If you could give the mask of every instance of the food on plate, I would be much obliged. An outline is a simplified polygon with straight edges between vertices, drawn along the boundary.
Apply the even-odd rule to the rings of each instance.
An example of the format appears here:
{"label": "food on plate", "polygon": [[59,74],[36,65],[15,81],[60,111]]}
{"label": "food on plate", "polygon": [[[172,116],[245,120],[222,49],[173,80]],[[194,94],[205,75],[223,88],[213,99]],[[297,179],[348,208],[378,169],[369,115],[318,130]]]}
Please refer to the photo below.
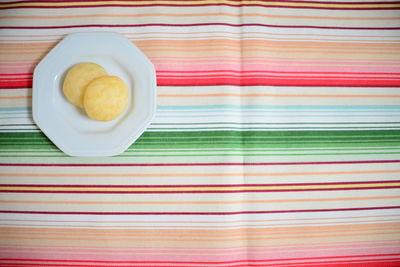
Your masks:
{"label": "food on plate", "polygon": [[68,101],[80,108],[84,108],[88,116],[92,119],[100,121],[109,121],[118,117],[126,108],[128,101],[128,88],[122,79],[116,76],[109,76],[103,67],[94,63],[87,62],[78,64],[69,69],[64,80],[63,89],[65,95]]}
{"label": "food on plate", "polygon": [[78,107],[83,108],[83,98],[86,87],[93,79],[103,76],[107,75],[106,71],[103,67],[99,65],[94,63],[87,62],[75,65],[68,71],[64,80],[63,87],[63,91],[68,101]]}
{"label": "food on plate", "polygon": [[118,117],[125,109],[127,105],[128,101],[128,88],[122,79],[116,76],[102,76],[91,81],[87,86],[83,97],[84,101],[83,105],[86,112],[88,116],[92,119],[100,121],[109,121],[114,119]]}

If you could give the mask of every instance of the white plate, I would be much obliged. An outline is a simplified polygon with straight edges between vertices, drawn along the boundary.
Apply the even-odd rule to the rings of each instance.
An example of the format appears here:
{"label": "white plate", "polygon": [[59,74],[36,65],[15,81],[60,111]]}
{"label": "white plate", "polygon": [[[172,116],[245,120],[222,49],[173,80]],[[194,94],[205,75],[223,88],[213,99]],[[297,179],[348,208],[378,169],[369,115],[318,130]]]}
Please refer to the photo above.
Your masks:
{"label": "white plate", "polygon": [[[65,153],[72,156],[110,156],[119,154],[126,150],[144,131],[149,124],[155,113],[156,103],[156,82],[154,66],[142,52],[127,39],[118,33],[108,32],[91,32],[89,33],[77,33],[69,35],[50,51],[46,57],[39,63],[34,72],[33,83],[33,119],[46,136]],[[101,122],[90,119],[84,112],[67,101],[62,91],[62,85],[65,74],[71,66],[83,62],[94,62],[104,67],[109,75],[115,75],[123,79],[130,89],[130,94],[128,106],[124,113],[115,120],[107,122]]]}

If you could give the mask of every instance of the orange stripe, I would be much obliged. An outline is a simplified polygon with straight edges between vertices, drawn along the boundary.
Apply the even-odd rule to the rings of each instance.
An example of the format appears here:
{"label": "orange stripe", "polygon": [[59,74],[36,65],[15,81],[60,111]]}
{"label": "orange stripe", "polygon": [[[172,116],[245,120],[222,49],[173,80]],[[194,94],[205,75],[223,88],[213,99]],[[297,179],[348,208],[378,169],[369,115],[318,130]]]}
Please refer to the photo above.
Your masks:
{"label": "orange stripe", "polygon": [[256,13],[244,13],[240,14],[222,13],[206,13],[176,14],[154,13],[148,13],[146,14],[99,14],[77,15],[51,16],[0,16],[0,19],[53,19],[76,18],[80,18],[103,17],[146,17],[150,16],[165,17],[194,17],[217,16],[240,17],[246,16],[251,17],[279,18],[313,19],[324,20],[326,19],[339,20],[399,20],[400,17],[340,17],[318,16],[300,16],[278,15],[268,15]]}
{"label": "orange stripe", "polygon": [[[184,47],[180,48],[168,47],[163,48],[159,47],[155,48],[151,48],[144,46],[138,46],[143,52],[148,53],[154,53],[147,56],[150,57],[154,57],[154,54],[158,54],[168,52],[180,52],[182,57],[182,53],[215,52],[233,52],[237,53],[242,52],[245,58],[248,54],[253,54],[258,52],[275,53],[283,53],[287,54],[290,53],[293,59],[294,54],[305,54],[310,53],[315,54],[317,53],[325,55],[334,54],[345,55],[343,54],[356,55],[363,55],[367,56],[372,55],[395,55],[396,58],[400,53],[398,48],[392,51],[372,52],[367,50],[365,51],[358,49],[342,51],[329,50],[325,49],[318,50],[312,49],[295,50],[291,48],[283,49],[266,49],[248,48],[244,47],[243,49],[238,48],[238,49],[222,47],[204,48],[192,48]],[[16,49],[12,54],[19,55],[33,55],[35,60],[40,59],[40,57],[45,55],[50,49],[45,49],[40,51],[36,51],[20,50]],[[3,57],[11,57],[10,52],[0,50],[0,55]]]}
{"label": "orange stripe", "polygon": [[[334,227],[324,230],[315,231],[313,226],[272,228],[268,227],[257,232],[249,231],[254,229],[250,228],[240,229],[235,231],[229,230],[215,230],[161,229],[88,229],[84,232],[80,231],[81,229],[74,228],[57,232],[48,232],[45,228],[27,228],[29,232],[21,232],[9,231],[17,228],[8,228],[4,233],[0,233],[1,238],[23,239],[64,240],[108,240],[163,241],[177,240],[186,242],[190,240],[195,242],[204,241],[226,241],[243,240],[243,238],[250,240],[262,240],[279,238],[297,238],[302,237],[307,238],[315,238],[331,236],[346,236],[361,235],[394,234],[398,235],[400,232],[398,223],[397,225],[382,227],[378,224],[374,224],[368,228],[360,229],[363,225],[356,224],[360,227],[354,228],[349,225],[338,227]],[[325,228],[325,226],[320,226],[317,228]],[[118,234],[117,230],[123,232]],[[37,229],[41,231],[33,232]],[[193,236],[197,237],[194,240]],[[64,237],[69,236],[69,238]]]}
{"label": "orange stripe", "polygon": [[[395,238],[399,238],[399,232],[391,233],[386,231],[385,233],[376,232],[369,234],[362,233],[352,234],[341,234],[334,233],[320,237],[305,235],[299,235],[287,237],[271,237],[267,239],[263,238],[250,243],[251,247],[256,247],[287,246],[288,242],[287,241],[289,238],[291,246],[297,243],[298,244],[304,245],[305,241],[312,244],[323,242],[330,245],[332,243],[340,241],[344,243],[355,240],[363,242],[370,242],[386,240],[395,241]],[[46,245],[50,247],[70,247],[75,248],[76,246],[97,247],[102,244],[99,240],[93,239],[91,240],[85,239],[85,242],[77,238],[63,241],[56,238],[48,239],[41,239],[40,236],[32,238],[32,240],[27,236],[23,238],[18,239],[12,238],[3,239],[5,244],[16,246],[21,246],[21,244],[30,245],[28,246]],[[174,247],[199,249],[210,249],[208,240],[202,240],[198,241],[192,237],[186,240],[180,240],[178,235],[177,238],[169,241],[168,245]],[[137,247],[144,244],[147,247],[161,248],[165,247],[165,240],[153,239],[142,239],[144,243],[138,243],[133,240],[127,240],[121,239],[116,241],[119,243],[108,243],[112,246],[127,247]],[[235,242],[226,241],[214,242],[212,246],[219,249],[221,248],[243,246],[243,238],[238,238],[240,239],[231,240]]]}
{"label": "orange stripe", "polygon": [[[201,62],[185,62],[183,58],[177,58],[172,59],[175,61],[169,61],[167,65],[175,65],[179,66],[186,65],[196,65],[201,66],[209,63]],[[319,63],[313,62],[311,66],[349,66],[345,63],[341,63],[340,61],[335,61],[338,63]],[[367,63],[369,67],[383,67],[379,63],[384,60],[371,59],[369,60],[378,63],[376,64]],[[25,61],[20,61],[26,64],[22,65],[21,66],[25,67],[29,67],[33,64],[36,64],[37,62],[33,60],[29,60]],[[299,59],[307,62],[296,62],[296,66],[308,66],[311,64],[307,60]],[[5,66],[9,63],[13,63],[13,60],[0,60],[3,64],[2,67],[0,63],[0,69]],[[399,63],[386,63],[384,67],[398,67]],[[362,64],[362,60],[357,59],[357,61],[361,61],[360,64],[353,64],[350,66],[359,67],[364,67],[367,65]],[[281,63],[274,63],[275,66],[286,66],[288,63],[283,62]],[[163,59],[152,59],[155,60],[173,60],[168,58]],[[215,62],[215,64],[226,64],[222,62]],[[244,55],[243,60],[248,59]],[[329,59],[330,61],[334,61],[333,59]],[[33,75],[26,75],[31,77]],[[230,57],[233,59],[236,57]],[[232,63],[235,64],[237,63]],[[7,69],[9,68],[4,68]]]}
{"label": "orange stripe", "polygon": [[33,97],[31,96],[12,96],[8,97],[0,97],[0,99],[29,99]]}
{"label": "orange stripe", "polygon": [[[113,225],[109,226],[101,225],[97,226],[93,225],[72,225],[68,224],[66,225],[56,225],[62,227],[66,226],[68,230],[68,228],[82,228],[86,227],[95,229],[98,228],[102,229],[103,228],[123,228],[123,229],[127,228],[137,229],[135,228],[142,229],[148,229],[152,227],[159,229],[191,228],[195,227],[190,225],[188,226],[181,226],[183,225],[175,226],[170,225],[166,226],[156,226],[152,225],[148,226],[143,226]],[[297,225],[302,224],[298,227],[308,227],[308,225],[331,225],[333,222],[312,222],[308,223],[288,223],[282,224],[286,226],[291,225]],[[341,222],[341,224],[364,223],[380,223],[393,222],[393,220],[369,220],[365,221],[349,221]],[[232,227],[234,226],[221,225],[217,226],[213,225],[214,226],[208,226],[196,225],[195,228],[206,229],[212,228],[225,229],[228,227]],[[48,227],[48,224],[18,224],[17,226],[44,227]],[[250,226],[264,227],[280,225],[282,226],[281,221],[277,224],[251,224]],[[1,224],[2,227],[6,227],[15,226],[17,225],[9,223],[10,224]],[[241,229],[245,228],[250,225],[238,225],[237,228]]]}
{"label": "orange stripe", "polygon": [[[182,57],[176,56],[160,56],[156,57],[152,57],[152,59],[157,60],[164,60],[166,59],[173,60],[177,59],[182,60],[187,60],[187,57],[183,56]],[[282,58],[271,57],[256,55],[258,56],[251,56],[245,57],[246,59],[251,60],[266,60],[273,59],[277,60]],[[389,63],[387,62],[394,64],[398,63],[398,60],[392,58],[388,59],[384,59],[374,58],[373,61],[378,62]],[[241,56],[221,56],[221,55],[216,57],[212,57],[212,59],[222,60],[227,59],[234,59],[236,60],[241,59]],[[312,63],[320,61],[324,62],[328,59],[322,58],[309,58],[307,57],[300,60],[305,61],[309,61]],[[347,62],[350,60],[346,58],[330,58],[329,61],[342,62]],[[188,60],[198,59],[202,59],[202,60],[211,58],[208,56],[203,56],[205,55],[201,56],[188,58],[190,59]],[[357,62],[370,62],[371,60],[372,59],[364,58],[356,58]],[[288,61],[289,59],[285,58],[284,60]]]}
{"label": "orange stripe", "polygon": [[[194,65],[203,65],[208,63],[200,62],[193,62],[193,58],[202,60],[205,57],[192,57],[192,62],[186,62],[186,57],[163,57],[162,58],[156,57],[152,57],[153,60],[169,60],[168,64],[173,65],[183,65],[187,64]],[[383,62],[385,63],[385,66],[398,66],[399,64],[392,60],[384,59],[357,59],[358,64],[352,64],[352,66],[365,66],[364,61],[368,61],[368,66],[377,66],[381,67],[380,63]],[[342,60],[338,59],[329,59],[330,62],[337,62],[335,63],[318,63],[319,60],[325,61],[328,59],[319,59],[311,59],[313,66],[348,66],[346,62],[342,63]],[[0,59],[0,62],[3,62],[5,64],[18,62],[25,63],[24,67],[26,66],[38,63],[33,60],[4,60]],[[213,60],[217,60],[219,59],[223,60],[227,59],[239,62],[240,57],[230,56],[226,56],[222,59],[219,57],[213,57]],[[305,62],[296,62],[296,65],[310,65],[310,59],[304,58],[302,59],[298,59]],[[281,63],[274,63],[274,65],[284,66],[288,64],[284,61]],[[254,58],[250,56],[248,57],[243,57],[244,60],[250,60]],[[371,64],[370,60],[377,63],[378,64]],[[260,59],[268,60],[268,58],[262,58]],[[33,75],[27,74],[28,77]],[[210,57],[207,58],[210,59]],[[390,61],[390,63],[387,62]]]}
{"label": "orange stripe", "polygon": [[[326,49],[322,49],[306,48],[299,50],[300,49],[295,50],[291,47],[279,49],[267,49],[247,47],[239,48],[228,48],[221,46],[198,48],[190,48],[190,46],[184,47],[179,48],[166,46],[164,47],[151,47],[137,45],[144,52],[150,53],[151,52],[155,53],[159,52],[178,52],[183,53],[210,52],[233,52],[237,53],[239,52],[252,54],[255,52],[267,52],[288,53],[292,54],[299,53],[299,54],[308,53],[339,54],[348,54],[355,55],[353,54],[376,55],[394,55],[398,56],[400,54],[399,49],[395,49],[391,51],[384,50],[380,52],[374,52],[368,50],[356,49],[343,51],[339,51]],[[30,55],[39,56],[42,54],[44,55],[50,48],[48,49],[39,50],[35,51],[31,51],[22,49],[15,49],[14,54],[21,55]],[[11,51],[5,51],[5,49],[0,49],[0,56],[10,56]],[[379,48],[375,49],[378,51]]]}
{"label": "orange stripe", "polygon": [[[390,230],[394,229],[400,232],[400,223],[381,223],[383,224],[369,223],[371,224],[343,225],[331,225],[316,227],[309,226],[285,227],[277,227],[272,231],[268,228],[252,228],[246,229],[246,235],[255,236],[262,234],[267,235],[279,235],[286,234],[307,233],[311,234],[313,233],[336,232],[346,232],[378,230]],[[243,235],[243,230],[239,229],[209,230],[197,230],[189,229],[185,230],[165,229],[110,229],[106,232],[101,229],[81,229],[73,229],[74,234],[81,235],[83,234],[88,235],[115,236],[121,235],[124,236],[145,236],[158,235],[166,237],[167,236],[173,236],[178,233],[181,236],[197,236],[196,232],[202,236],[222,236]],[[0,227],[0,233],[14,235],[12,234],[21,235],[31,234],[44,235],[57,235],[72,231],[68,229],[58,228],[20,228]]]}
{"label": "orange stripe", "polygon": [[[152,251],[146,252],[135,252],[134,255],[180,255],[185,256],[192,255],[196,256],[217,255],[223,255],[227,256],[232,255],[237,255],[237,251],[220,251],[225,250],[224,247],[220,248],[214,253],[206,253],[202,251],[199,252],[199,248],[181,248],[186,251],[181,252],[175,247],[173,253],[167,253],[160,251],[156,253]],[[275,249],[278,247],[274,246],[274,251],[292,252],[302,252],[315,251],[315,248],[304,248],[304,244],[301,248],[294,248],[293,244],[290,244],[290,250],[286,244],[286,248]],[[357,248],[362,249],[367,249],[392,248],[396,248],[396,245],[372,245],[364,244],[362,245],[357,245]],[[31,247],[21,248],[21,246],[14,248],[9,246],[2,248],[2,251],[17,251],[17,253],[28,252],[32,252]],[[108,255],[130,255],[133,253],[131,251],[127,252],[118,252],[113,250],[105,252],[107,256]],[[251,254],[265,254],[265,251],[252,251]],[[318,251],[332,250],[332,248],[328,247],[326,248],[318,248]],[[98,252],[85,251],[84,253],[94,255],[98,254]],[[57,254],[69,254],[72,252],[57,251]],[[53,246],[48,246],[45,248],[50,248],[50,253],[54,253]],[[337,248],[340,250],[344,250],[349,248]],[[187,252],[186,250],[196,250],[192,252]],[[145,249],[144,247],[140,247],[141,251]],[[255,248],[258,246],[251,246],[251,248]],[[6,266],[12,267],[12,265],[8,265]],[[20,267],[20,265],[16,265],[16,267]],[[132,249],[132,246],[129,247]],[[272,246],[267,247],[271,248]]]}
{"label": "orange stripe", "polygon": [[[289,54],[299,53],[301,54],[306,53],[341,54],[351,54],[351,55],[355,54],[376,55],[394,55],[398,56],[400,53],[399,51],[395,50],[393,52],[387,51],[383,52],[379,52],[361,51],[357,49],[344,51],[337,51],[333,50],[321,49],[317,51],[311,48],[307,49],[299,50],[295,50],[291,48],[283,49],[262,49],[250,48],[246,49],[246,47],[235,49],[231,48],[219,47],[214,47],[211,49],[204,48],[200,49],[193,48],[195,49],[185,47],[179,48],[168,47],[164,48],[159,47],[157,48],[149,48],[145,46],[138,46],[142,51],[147,52],[182,52],[180,53],[187,52],[215,52],[219,51],[226,52],[235,52],[239,53],[239,52],[252,54],[255,52],[274,52],[291,53]],[[35,53],[24,53],[25,54],[37,54]]]}

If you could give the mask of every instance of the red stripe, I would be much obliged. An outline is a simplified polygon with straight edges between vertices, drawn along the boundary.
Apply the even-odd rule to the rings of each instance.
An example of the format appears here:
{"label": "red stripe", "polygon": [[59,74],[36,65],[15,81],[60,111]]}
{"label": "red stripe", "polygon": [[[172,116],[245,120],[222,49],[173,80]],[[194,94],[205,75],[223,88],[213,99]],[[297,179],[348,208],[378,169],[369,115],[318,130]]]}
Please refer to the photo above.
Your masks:
{"label": "red stripe", "polygon": [[[269,77],[283,77],[281,78],[290,77],[331,77],[338,78],[357,77],[380,78],[397,78],[400,74],[400,73],[383,73],[361,72],[314,72],[310,71],[306,72],[293,72],[283,71],[261,70],[257,70],[241,71],[229,69],[221,69],[217,70],[213,69],[214,70],[194,70],[192,71],[174,70],[169,71],[165,70],[157,70],[157,74],[167,76],[180,75],[184,74],[190,78],[190,74],[196,77],[196,75],[229,75],[233,77],[240,75],[241,76],[246,76],[255,75]],[[6,79],[10,80],[14,80],[27,79],[24,77],[21,78],[17,77],[7,77]],[[289,75],[281,75],[283,74],[291,74]],[[347,75],[349,76],[342,76]]]}
{"label": "red stripe", "polygon": [[[365,75],[357,76],[325,76],[311,75],[307,76],[289,75],[268,75],[262,74],[240,75],[234,75],[226,73],[219,73],[213,74],[199,73],[182,76],[183,73],[178,72],[174,74],[166,74],[158,73],[157,77],[159,82],[164,80],[181,81],[185,83],[191,82],[192,83],[202,81],[202,82],[210,80],[214,81],[223,80],[242,80],[246,83],[249,83],[256,78],[257,80],[268,84],[268,81],[283,80],[279,83],[287,83],[294,79],[296,83],[301,83],[304,81],[308,82],[316,80],[322,80],[318,83],[327,83],[334,79],[333,82],[355,83],[367,81],[370,82],[372,81],[378,84],[385,82],[395,82],[400,83],[400,76],[369,76]],[[32,84],[32,79],[22,78],[15,78],[11,79],[0,79],[0,85],[9,85]]]}
{"label": "red stripe", "polygon": [[[215,72],[225,72],[250,73],[256,73],[260,72],[271,73],[283,73],[306,74],[358,74],[363,75],[361,74],[376,75],[400,75],[400,72],[394,72],[396,73],[391,72],[387,73],[388,72],[311,72],[283,71],[277,71],[271,70],[265,71],[261,70],[257,71],[258,70],[252,71],[239,71],[228,69],[221,69],[217,70],[213,69],[215,70],[205,70],[187,71],[181,70],[177,71],[167,70],[157,70],[157,73],[192,73]],[[26,79],[28,80],[32,80],[33,73],[0,73],[0,76],[25,76],[31,79]]]}
{"label": "red stripe", "polygon": [[[337,80],[341,80],[349,82],[362,79],[363,80],[373,80],[378,83],[382,81],[400,81],[400,75],[391,75],[393,76],[385,75],[380,76],[360,75],[317,75],[313,74],[309,75],[300,74],[302,75],[290,74],[286,75],[278,74],[274,74],[249,72],[248,74],[230,72],[226,72],[214,73],[199,73],[201,72],[193,73],[184,73],[180,72],[170,73],[164,73],[158,72],[156,76],[160,79],[183,80],[194,80],[192,81],[215,79],[222,78],[220,79],[241,80],[250,80],[255,78],[258,79],[263,79],[267,81],[271,79],[284,80],[289,80],[293,79],[302,81],[305,80],[319,80],[328,81],[333,79]],[[7,79],[1,79],[8,82],[26,80],[26,78],[16,79],[11,78]]]}
{"label": "red stripe", "polygon": [[71,212],[51,211],[27,211],[5,210],[0,210],[0,213],[23,214],[43,214],[66,215],[228,215],[251,214],[260,214],[283,213],[291,213],[314,212],[328,212],[349,211],[372,210],[400,209],[400,206],[386,206],[384,207],[374,207],[352,208],[324,209],[295,210],[285,210],[263,211],[248,211],[226,212],[77,212],[69,211]]}
{"label": "red stripe", "polygon": [[[200,77],[195,79],[174,79],[157,77],[157,86],[233,86],[307,86],[330,87],[400,87],[400,80],[380,80],[358,79],[354,80],[340,79],[300,79],[302,80],[286,78],[285,79],[251,78],[207,78],[201,79]],[[0,89],[20,89],[31,88],[33,84],[29,81],[9,82],[4,82],[0,81]]]}
{"label": "red stripe", "polygon": [[[343,80],[347,83],[352,83],[356,82],[358,84],[360,80],[364,81],[366,80],[373,81],[376,83],[385,82],[394,82],[400,85],[400,77],[392,77],[382,76],[378,77],[368,76],[351,76],[347,77],[339,76],[319,76],[315,75],[311,76],[301,76],[289,75],[285,76],[277,75],[264,75],[260,74],[246,75],[235,75],[223,73],[217,74],[204,74],[188,75],[178,73],[174,75],[165,75],[159,74],[157,79],[169,79],[177,81],[181,80],[186,81],[190,79],[197,82],[203,80],[221,79],[222,80],[232,80],[250,82],[251,80],[258,79],[263,80],[264,83],[268,83],[271,79],[278,80],[288,81],[293,80],[302,83],[303,81],[310,82],[317,81],[321,81],[318,83],[325,83],[332,81],[336,83],[339,79]],[[19,81],[15,79],[11,80],[4,80],[7,81]]]}
{"label": "red stripe", "polygon": [[[377,254],[355,255],[332,256],[320,257],[312,257],[292,258],[270,259],[254,260],[250,259],[246,260],[224,261],[217,261],[219,262],[211,261],[154,261],[148,260],[150,261],[123,261],[111,260],[107,261],[91,260],[75,260],[67,259],[63,260],[57,259],[34,259],[12,258],[0,258],[0,261],[36,261],[41,262],[39,261],[60,262],[71,262],[94,263],[154,263],[187,264],[193,263],[196,264],[227,264],[231,263],[254,262],[259,262],[282,261],[288,261],[309,260],[313,260],[345,258],[352,258],[375,257],[380,257],[399,256],[400,253],[391,253],[387,254]],[[387,259],[391,260],[396,258],[384,258],[384,260]],[[358,260],[363,260],[362,258]]]}
{"label": "red stripe", "polygon": [[170,167],[179,166],[245,166],[249,165],[252,166],[285,165],[320,165],[343,164],[373,164],[396,163],[400,163],[400,160],[382,160],[380,161],[342,161],[320,162],[288,162],[266,163],[147,163],[137,163],[139,164],[131,163],[122,163],[94,164],[67,164],[45,163],[0,163],[0,166],[24,166],[47,167],[85,167],[89,166],[96,167],[122,167],[126,166],[139,167],[163,167],[172,166]]}
{"label": "red stripe", "polygon": [[[400,80],[400,73],[395,73],[389,74],[381,73],[383,76],[370,76],[373,75],[379,75],[379,73],[375,74],[369,73],[353,73],[341,73],[344,75],[335,75],[335,73],[326,72],[319,74],[311,72],[305,72],[303,73],[297,72],[288,73],[290,72],[266,71],[245,71],[221,70],[215,71],[172,71],[168,74],[167,71],[157,71],[157,76],[160,77],[173,79],[178,76],[180,79],[189,80],[208,79],[211,77],[226,77],[230,79],[238,79],[259,77],[260,78],[276,78],[289,80],[293,78],[299,79],[302,78],[305,80],[312,78],[316,79],[324,79],[328,80],[334,78],[345,80],[359,79],[362,78],[368,80]],[[17,84],[23,82],[28,83],[26,82],[32,83],[32,76],[26,76],[24,77],[13,77],[1,78],[0,82],[7,84],[15,82]],[[287,73],[293,75],[281,75],[281,73]],[[353,76],[343,76],[348,74]],[[328,75],[321,75],[326,74]]]}
{"label": "red stripe", "polygon": [[[240,27],[255,26],[262,27],[285,28],[300,28],[323,29],[331,29],[354,30],[400,30],[400,27],[336,27],[320,26],[298,25],[282,25],[260,24],[255,23],[247,24],[242,24],[220,23],[207,23],[185,24],[169,24],[155,23],[153,24],[128,24],[119,25],[113,24],[98,24],[76,25],[48,26],[1,26],[0,29],[57,29],[74,28],[97,27],[108,27],[112,28],[119,27],[148,27],[155,26],[178,27],[187,27],[210,26],[219,26]],[[400,8],[391,8],[394,9],[400,9]],[[0,8],[1,10],[6,8]]]}
{"label": "red stripe", "polygon": [[[315,265],[314,266],[313,262],[303,264],[301,263],[297,263],[294,265],[288,265],[287,263],[283,264],[267,264],[269,265],[261,264],[248,264],[230,265],[226,265],[226,267],[246,267],[253,266],[251,267],[274,266],[296,266],[319,267],[333,267],[331,266],[347,267],[398,267],[398,264],[400,261],[386,261],[376,262],[378,261],[373,262],[363,261],[364,262],[356,261],[342,261],[334,262],[330,261],[328,262]],[[41,264],[36,266],[47,266],[70,267],[106,267],[103,265],[84,265],[52,264]],[[117,265],[120,267],[146,267],[144,266],[153,267],[173,267],[170,265]],[[33,266],[29,264],[21,263],[12,263],[12,265],[7,265],[8,267],[31,266]],[[193,267],[193,265],[178,265],[175,267]]]}
{"label": "red stripe", "polygon": [[[158,84],[158,86],[170,86],[179,87],[202,86],[249,86],[247,87],[256,86],[281,86],[304,87],[304,86],[311,87],[351,87],[355,88],[360,87],[381,87],[386,88],[384,87],[390,88],[397,87],[393,85],[375,85],[373,86],[360,84],[346,85],[340,85],[334,84],[336,85],[318,84],[296,85],[269,84],[261,83],[247,84],[233,83],[225,82],[223,83],[213,83],[200,85],[195,83],[191,84],[181,84],[183,83],[178,84],[174,83],[162,84]],[[0,90],[16,90],[29,89],[33,87],[31,86],[16,86],[10,87],[4,86],[6,87],[0,87]]]}
{"label": "red stripe", "polygon": [[[257,2],[277,2],[304,3],[327,4],[335,4],[352,5],[356,4],[363,5],[375,4],[373,5],[380,4],[397,4],[400,2],[398,1],[377,1],[365,2],[355,1],[351,2],[335,1],[311,1],[287,0],[281,1],[283,0],[260,0]],[[71,1],[67,0],[26,0],[24,1],[13,1],[7,2],[7,4],[28,3],[56,3],[61,2],[65,3],[78,2],[91,2],[93,1],[83,0],[75,0]],[[118,2],[132,2],[132,0],[121,0]],[[231,2],[240,2],[243,0],[228,0]],[[180,2],[183,0],[170,0],[170,2]],[[135,0],[135,2],[139,2],[148,1],[150,0]],[[197,1],[199,2],[204,0],[191,0],[193,1]],[[112,2],[114,0],[112,0],[108,2]]]}
{"label": "red stripe", "polygon": [[[335,267],[339,266],[344,267],[389,267],[393,266],[395,267],[399,267],[400,261],[395,259],[388,259],[390,260],[381,259],[379,260],[372,259],[368,260],[352,260],[346,261],[348,260],[338,261],[323,261],[323,263],[315,262],[310,262],[288,263],[281,263],[270,265],[269,266],[293,266],[314,267]],[[261,265],[254,265],[250,264],[249,266],[263,266]],[[238,266],[229,266],[232,267],[240,267]],[[157,266],[160,267],[162,266]]]}
{"label": "red stripe", "polygon": [[0,80],[0,89],[24,88],[31,88],[32,86],[32,79],[24,79],[26,80],[16,81],[8,81]]}
{"label": "red stripe", "polygon": [[[279,73],[296,74],[341,74],[348,75],[346,74],[365,75],[386,75],[395,76],[400,75],[400,71],[399,73],[395,72],[388,73],[382,72],[316,72],[308,71],[310,72],[288,71],[281,71],[267,70],[269,71],[261,70],[251,70],[247,71],[243,70],[241,71],[229,69],[214,69],[210,70],[196,70],[192,71],[176,70],[157,70],[157,74],[160,73],[171,73],[175,74],[184,73],[191,73],[195,74],[200,73],[198,74],[211,73],[227,72],[238,73],[276,73],[281,74]],[[333,77],[331,76],[326,76],[329,77]]]}
{"label": "red stripe", "polygon": [[6,78],[2,78],[1,81],[4,82],[20,81],[26,81],[28,77],[18,77],[16,78],[10,77]]}
{"label": "red stripe", "polygon": [[272,78],[240,78],[242,77],[234,78],[212,78],[212,79],[205,77],[203,80],[199,77],[195,79],[178,79],[157,77],[157,84],[161,86],[173,86],[171,85],[189,86],[194,85],[199,86],[222,85],[247,86],[250,85],[257,86],[255,85],[268,86],[340,86],[351,87],[355,86],[370,87],[400,87],[400,80],[383,80],[365,79],[349,80],[344,78],[340,79],[305,79],[291,79],[287,77],[282,79]]}
{"label": "red stripe", "polygon": [[385,187],[383,186],[381,187],[360,187],[338,188],[331,188],[309,189],[292,189],[260,190],[231,190],[227,191],[223,190],[206,190],[197,191],[193,190],[177,191],[159,191],[155,190],[149,191],[103,191],[99,190],[93,191],[84,191],[64,190],[66,191],[58,190],[0,190],[0,193],[47,193],[84,194],[188,194],[188,193],[192,194],[196,193],[201,194],[226,193],[224,194],[241,193],[250,193],[273,192],[289,192],[312,191],[332,191],[355,190],[364,190],[387,189],[393,189],[400,188],[400,186],[389,186]]}
{"label": "red stripe", "polygon": [[[383,87],[396,87],[400,86],[400,79],[397,77],[352,77],[314,76],[310,77],[304,76],[297,76],[301,79],[295,79],[291,76],[272,76],[268,77],[264,74],[262,77],[256,78],[244,76],[228,76],[224,78],[213,77],[211,74],[204,77],[194,76],[183,77],[163,76],[159,74],[157,78],[157,84],[160,86],[169,86],[173,85],[178,86],[194,86],[226,85],[247,86],[254,86],[259,85],[266,86],[270,85],[275,86],[344,86]],[[0,79],[0,88],[6,89],[9,88],[28,88],[32,87],[32,79],[23,78],[19,80],[15,79],[11,80]]]}
{"label": "red stripe", "polygon": [[[312,75],[278,75],[256,74],[258,73],[250,74],[243,74],[221,73],[214,73],[216,74],[208,73],[204,73],[188,74],[178,72],[174,74],[163,74],[159,73],[157,78],[166,78],[184,80],[191,79],[195,80],[202,79],[210,79],[214,78],[233,79],[241,80],[246,79],[266,79],[268,80],[272,78],[278,79],[289,80],[293,79],[298,80],[313,80],[317,79],[320,80],[324,80],[341,79],[350,81],[355,80],[366,79],[380,81],[388,81],[392,80],[396,81],[400,81],[400,77],[392,76],[393,77],[383,76],[370,76],[366,75],[354,76],[346,76]],[[18,81],[24,79],[4,79],[4,81]]]}
{"label": "red stripe", "polygon": [[0,73],[0,76],[25,76],[32,77],[33,75],[33,73]]}
{"label": "red stripe", "polygon": [[170,3],[172,4],[149,4],[137,5],[121,4],[85,5],[79,5],[57,6],[24,6],[4,7],[0,7],[0,9],[21,9],[25,8],[40,9],[40,8],[45,9],[73,8],[85,8],[108,7],[154,7],[162,6],[171,7],[190,7],[213,6],[220,6],[237,7],[237,8],[249,6],[257,7],[272,8],[278,8],[301,9],[314,9],[337,10],[390,10],[400,9],[399,7],[388,7],[360,8],[355,8],[351,7],[347,8],[345,7],[341,8],[337,7],[320,7],[312,6],[314,7],[304,6],[296,6],[274,5],[250,4],[235,4],[217,3],[197,4],[183,5]]}

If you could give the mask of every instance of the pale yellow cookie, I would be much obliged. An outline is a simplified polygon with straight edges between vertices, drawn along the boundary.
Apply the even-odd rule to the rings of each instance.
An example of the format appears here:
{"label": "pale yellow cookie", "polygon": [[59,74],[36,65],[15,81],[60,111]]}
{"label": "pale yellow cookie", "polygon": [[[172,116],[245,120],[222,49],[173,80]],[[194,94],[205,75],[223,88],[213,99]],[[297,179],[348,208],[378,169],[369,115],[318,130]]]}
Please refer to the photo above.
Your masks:
{"label": "pale yellow cookie", "polygon": [[90,82],[86,88],[84,96],[84,107],[87,114],[90,118],[95,120],[102,121],[109,121],[114,119],[118,117],[125,109],[127,105],[128,101],[128,88],[122,79],[116,76],[102,76],[104,77],[97,78]]}
{"label": "pale yellow cookie", "polygon": [[69,102],[77,106],[78,107],[83,108],[83,97],[86,86],[94,79],[108,74],[105,69],[99,65],[94,63],[81,63],[72,67],[68,72],[64,80],[63,87],[63,91],[65,95]]}

